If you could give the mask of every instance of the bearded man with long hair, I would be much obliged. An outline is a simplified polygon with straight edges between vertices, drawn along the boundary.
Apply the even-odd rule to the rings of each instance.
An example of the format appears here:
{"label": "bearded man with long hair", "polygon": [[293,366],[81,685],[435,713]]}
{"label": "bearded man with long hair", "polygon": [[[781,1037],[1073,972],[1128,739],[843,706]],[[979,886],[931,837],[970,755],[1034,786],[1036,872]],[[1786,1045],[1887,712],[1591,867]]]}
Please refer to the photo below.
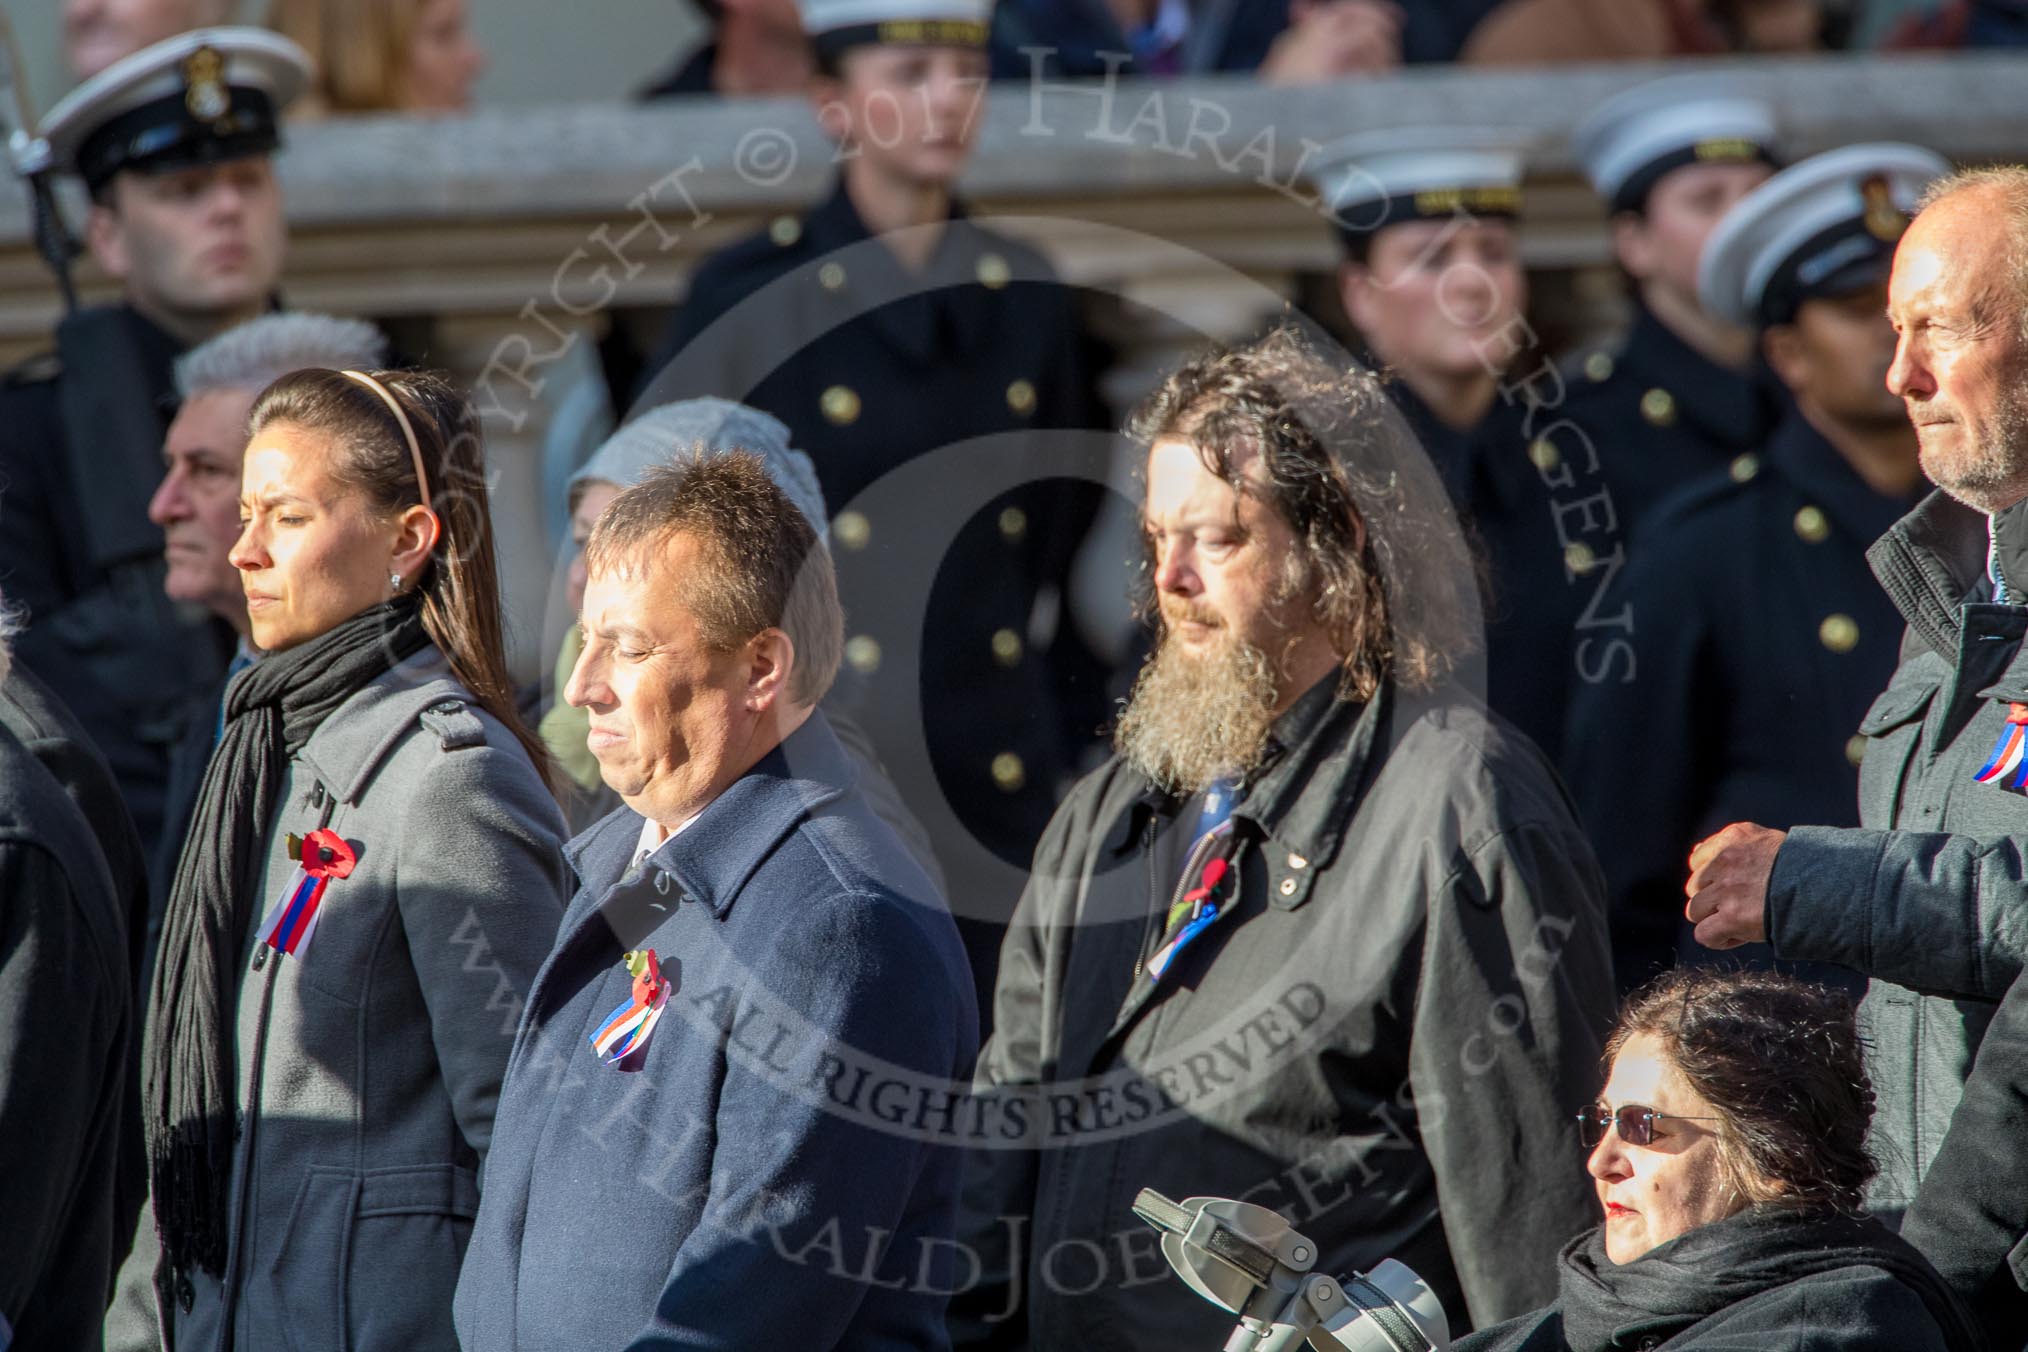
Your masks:
{"label": "bearded man with long hair", "polygon": [[1329,361],[1293,329],[1208,354],[1177,370],[1146,402],[1129,429],[1145,447],[1145,598],[1158,638],[1115,730],[1115,756],[1076,786],[1051,823],[1002,956],[961,1234],[981,1277],[952,1307],[959,1346],[1076,1346],[1088,1352],[1217,1345],[1231,1318],[1169,1277],[1130,1204],[1139,1189],[1240,1197],[1280,1210],[1320,1245],[1319,1270],[1367,1269],[1388,1255],[1409,1263],[1444,1297],[1454,1329],[1498,1319],[1552,1294],[1554,1249],[1591,1219],[1569,1116],[1590,1094],[1612,997],[1599,874],[1563,789],[1540,752],[1470,693],[1478,595],[1470,553],[1435,473],[1370,372]]}

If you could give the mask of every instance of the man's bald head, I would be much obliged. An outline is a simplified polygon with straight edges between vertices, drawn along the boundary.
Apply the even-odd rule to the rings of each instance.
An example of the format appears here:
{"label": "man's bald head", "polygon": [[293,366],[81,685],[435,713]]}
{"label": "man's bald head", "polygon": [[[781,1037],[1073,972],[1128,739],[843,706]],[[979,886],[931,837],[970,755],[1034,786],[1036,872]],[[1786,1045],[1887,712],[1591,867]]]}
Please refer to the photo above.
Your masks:
{"label": "man's bald head", "polygon": [[1887,386],[1902,399],[1920,438],[1923,470],[1940,488],[1981,511],[1992,513],[2028,497],[2028,169],[2019,166],[1959,172],[1934,184],[1897,248],[1887,307],[1899,339]]}
{"label": "man's bald head", "polygon": [[1996,259],[2004,276],[2012,279],[2020,299],[2019,314],[2028,325],[2028,165],[1993,165],[1960,170],[1929,185],[1918,205],[1918,213],[1927,213],[1931,207],[1950,205],[1949,220],[1953,223],[1976,223],[1996,247]]}

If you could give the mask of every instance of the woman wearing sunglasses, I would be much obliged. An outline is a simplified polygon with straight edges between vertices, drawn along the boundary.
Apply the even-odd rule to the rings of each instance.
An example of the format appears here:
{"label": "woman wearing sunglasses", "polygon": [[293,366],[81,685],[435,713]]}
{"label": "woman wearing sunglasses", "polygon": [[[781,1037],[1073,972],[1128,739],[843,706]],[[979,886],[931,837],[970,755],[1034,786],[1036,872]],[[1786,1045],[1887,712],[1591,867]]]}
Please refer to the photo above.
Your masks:
{"label": "woman wearing sunglasses", "polygon": [[1599,1101],[1579,1115],[1577,1126],[1603,1213],[1603,1224],[1571,1241],[1560,1254],[1558,1304],[1455,1342],[1457,1352],[1604,1352],[1608,1349],[1867,1349],[1879,1352],[1960,1352],[1985,1346],[1972,1320],[1927,1262],[1905,1242],[1860,1212],[1862,1191],[1877,1167],[1865,1148],[1873,1101],[1849,1002],[1841,995],[1770,973],[1679,969],[1632,997],[1606,1047],[1609,1073]]}
{"label": "woman wearing sunglasses", "polygon": [[222,727],[174,876],[154,975],[141,1082],[151,1199],[108,1322],[107,1348],[454,1350],[450,1306],[521,999],[549,948],[567,896],[562,817],[543,780],[544,752],[516,715],[504,653],[483,452],[471,404],[445,379],[423,372],[302,370],[278,379],[255,402],[241,480],[242,533],[230,553],[248,600],[251,639],[265,654],[228,685]]}

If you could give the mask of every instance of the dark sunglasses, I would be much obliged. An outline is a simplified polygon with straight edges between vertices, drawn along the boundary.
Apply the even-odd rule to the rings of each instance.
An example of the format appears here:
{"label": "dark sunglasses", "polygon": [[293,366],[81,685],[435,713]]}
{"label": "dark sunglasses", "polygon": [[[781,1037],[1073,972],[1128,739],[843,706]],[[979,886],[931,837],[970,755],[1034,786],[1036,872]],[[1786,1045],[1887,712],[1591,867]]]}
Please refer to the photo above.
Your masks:
{"label": "dark sunglasses", "polygon": [[1576,1114],[1580,1142],[1587,1149],[1595,1148],[1603,1139],[1608,1128],[1616,1128],[1620,1139],[1628,1145],[1649,1146],[1654,1139],[1654,1123],[1660,1120],[1715,1121],[1719,1118],[1661,1114],[1646,1106],[1629,1104],[1612,1111],[1601,1104],[1592,1104]]}

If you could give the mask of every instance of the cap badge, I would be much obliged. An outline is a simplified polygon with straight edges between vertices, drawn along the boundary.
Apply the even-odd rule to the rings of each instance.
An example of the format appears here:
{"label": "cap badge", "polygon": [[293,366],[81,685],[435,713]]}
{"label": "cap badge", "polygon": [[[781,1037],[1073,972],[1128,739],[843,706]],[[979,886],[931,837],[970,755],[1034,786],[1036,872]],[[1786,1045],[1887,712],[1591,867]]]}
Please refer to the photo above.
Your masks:
{"label": "cap badge", "polygon": [[1860,184],[1860,192],[1865,207],[1863,220],[1867,232],[1883,242],[1896,242],[1905,231],[1909,222],[1909,216],[1894,202],[1887,176],[1877,174],[1868,177]]}
{"label": "cap badge", "polygon": [[1744,162],[1763,158],[1762,148],[1753,140],[1743,137],[1725,137],[1702,140],[1696,143],[1692,152],[1698,162]]}
{"label": "cap badge", "polygon": [[185,85],[185,105],[193,117],[203,121],[214,121],[224,116],[230,109],[230,99],[224,81],[225,62],[216,48],[204,46],[191,53],[182,63],[182,73]]}

